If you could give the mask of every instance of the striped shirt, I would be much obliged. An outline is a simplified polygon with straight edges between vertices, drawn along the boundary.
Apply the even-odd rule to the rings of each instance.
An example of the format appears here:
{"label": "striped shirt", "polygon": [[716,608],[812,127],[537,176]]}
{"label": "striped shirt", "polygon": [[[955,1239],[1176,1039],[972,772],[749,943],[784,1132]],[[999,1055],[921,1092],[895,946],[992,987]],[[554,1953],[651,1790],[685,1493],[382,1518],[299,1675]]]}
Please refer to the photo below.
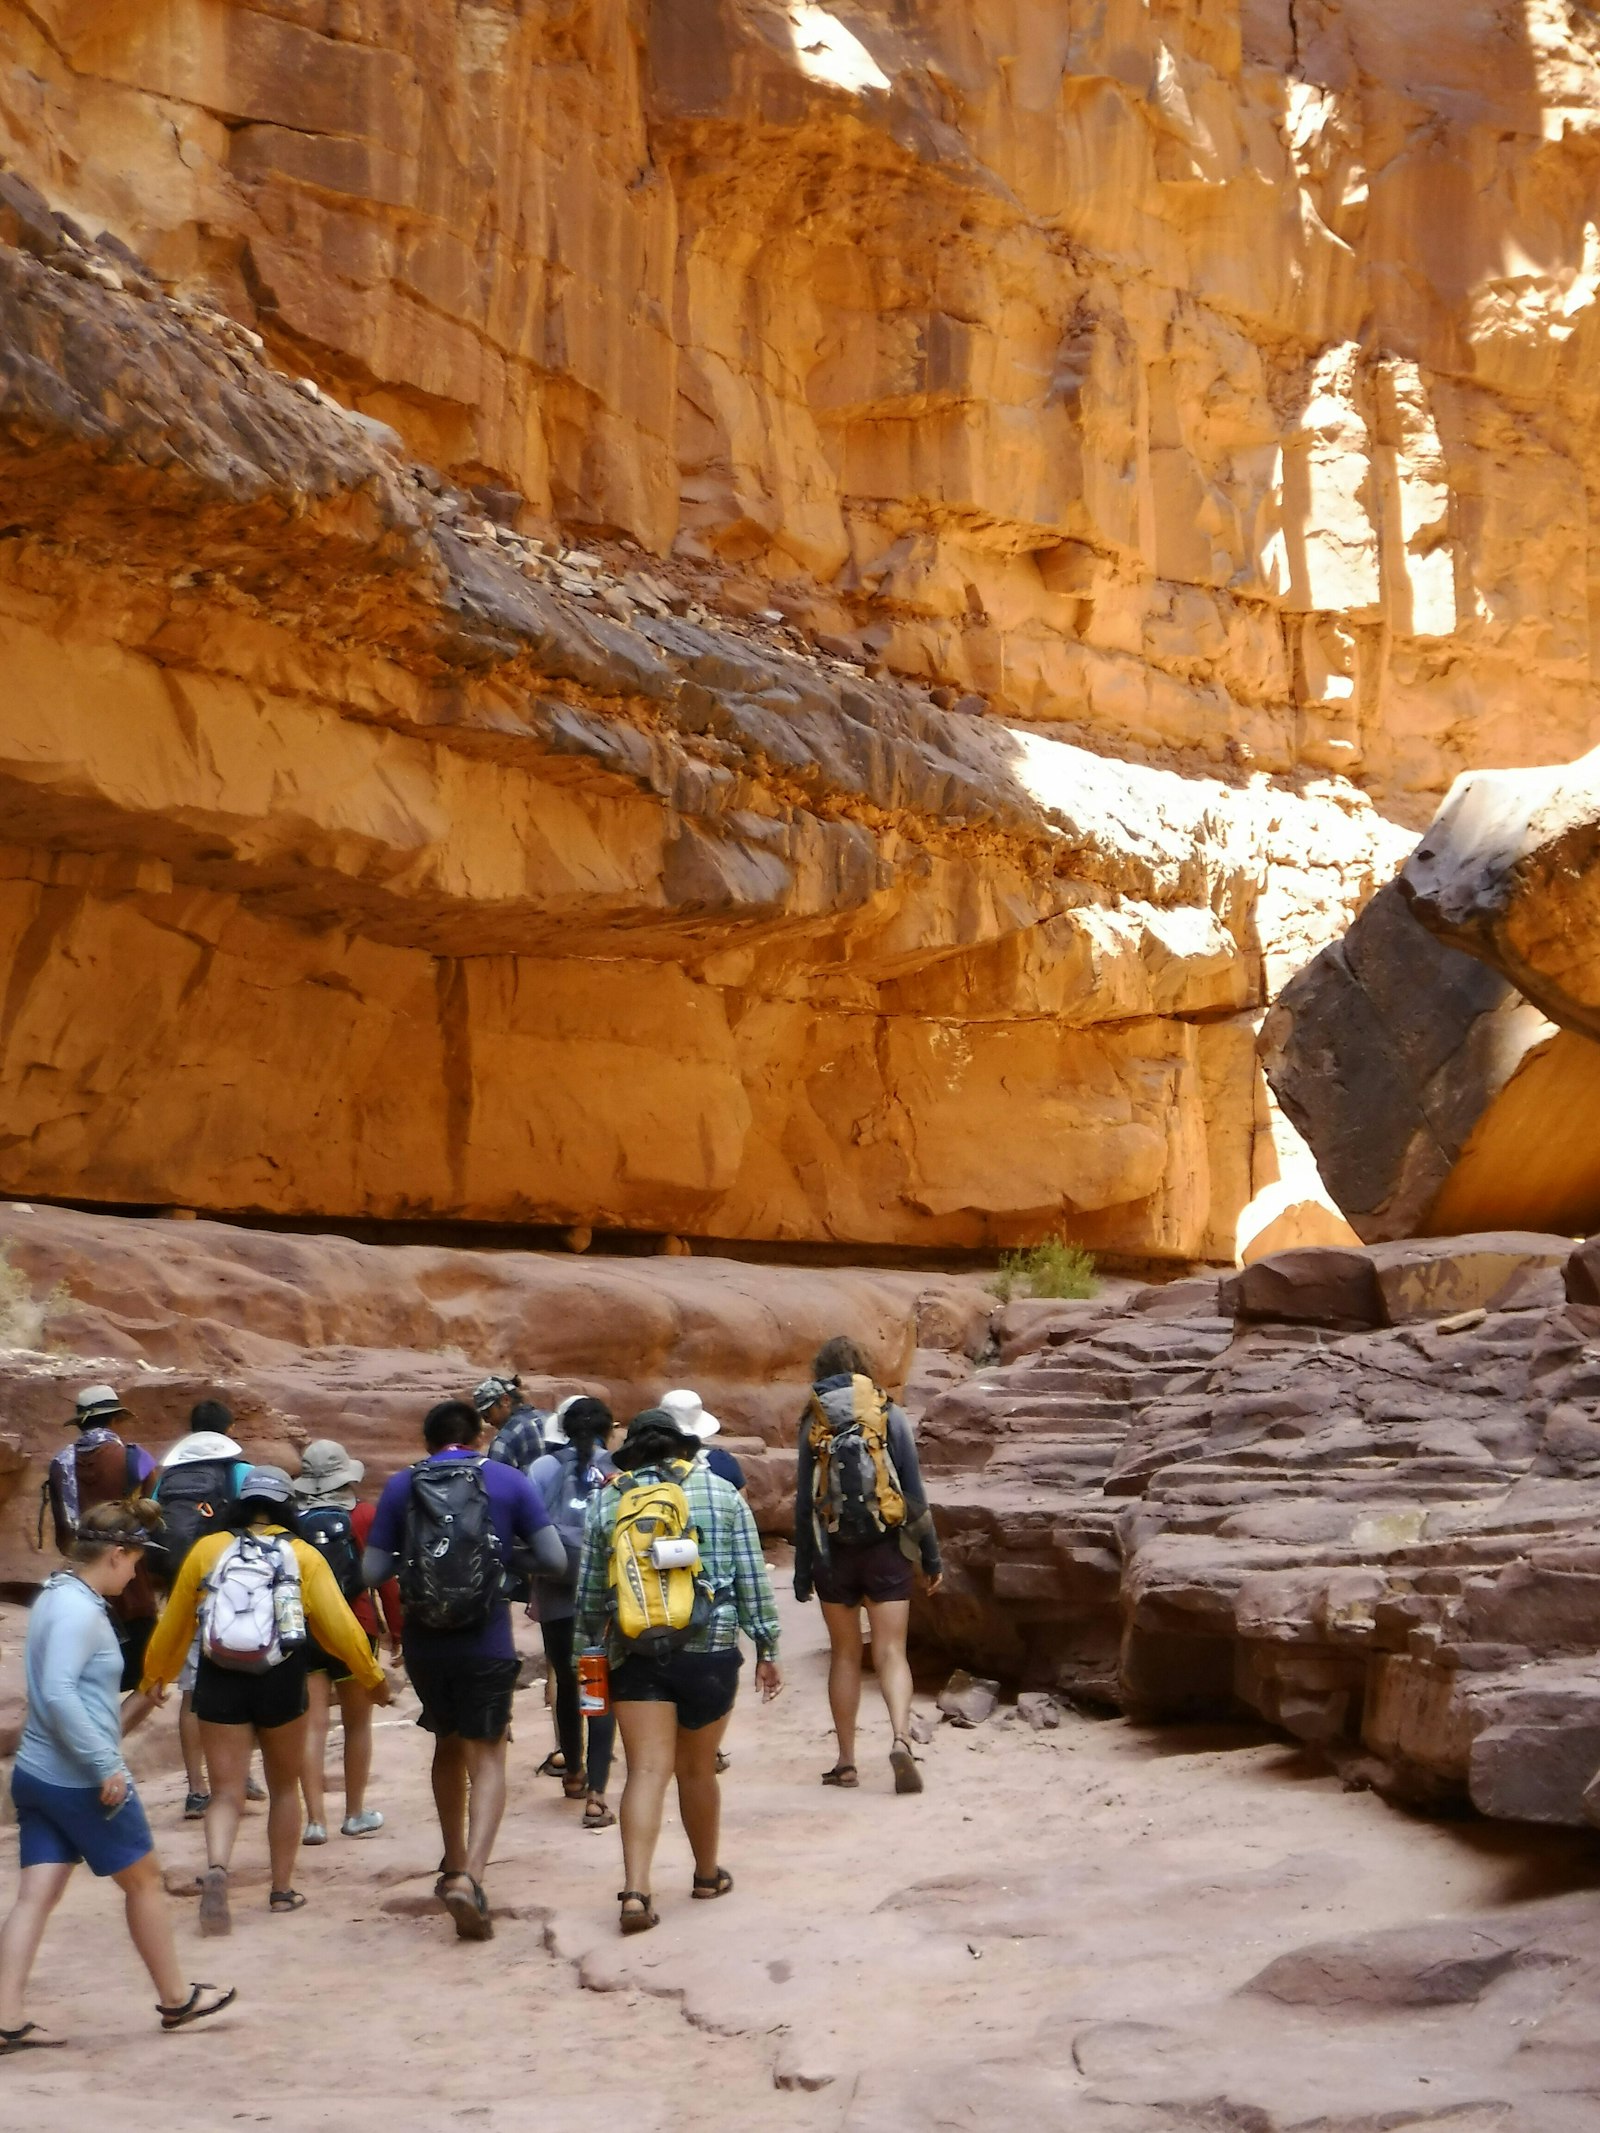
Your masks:
{"label": "striped shirt", "polygon": [[[741,1628],[753,1640],[759,1659],[776,1657],[779,1634],[777,1609],[754,1519],[745,1500],[726,1482],[698,1464],[682,1480],[700,1547],[703,1578],[715,1597],[708,1623],[688,1636],[682,1649],[720,1652],[736,1647]],[[590,1500],[576,1590],[575,1645],[581,1649],[602,1643],[614,1662],[628,1655],[615,1633],[610,1582],[611,1550],[618,1505],[618,1488],[609,1485]],[[672,1469],[640,1469],[644,1473],[679,1479]]]}

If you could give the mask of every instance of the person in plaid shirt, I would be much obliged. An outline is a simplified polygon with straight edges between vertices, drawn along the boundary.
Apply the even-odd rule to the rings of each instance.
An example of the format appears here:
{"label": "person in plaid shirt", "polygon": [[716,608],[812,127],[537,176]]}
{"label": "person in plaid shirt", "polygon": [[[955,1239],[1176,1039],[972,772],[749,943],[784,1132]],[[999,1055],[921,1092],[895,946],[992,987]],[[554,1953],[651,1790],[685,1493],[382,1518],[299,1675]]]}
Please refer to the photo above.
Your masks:
{"label": "person in plaid shirt", "polygon": [[765,1702],[780,1693],[777,1609],[754,1520],[746,1502],[726,1481],[693,1462],[701,1446],[666,1409],[647,1409],[635,1417],[616,1459],[622,1480],[684,1463],[689,1471],[670,1475],[684,1487],[699,1543],[702,1574],[714,1600],[707,1621],[670,1652],[648,1655],[629,1650],[615,1632],[610,1585],[611,1548],[620,1492],[615,1482],[598,1493],[589,1506],[576,1592],[575,1649],[604,1648],[611,1667],[611,1699],[628,1758],[620,1811],[626,1887],[621,1895],[621,1928],[626,1934],[646,1930],[659,1922],[648,1891],[668,1781],[676,1775],[680,1812],[694,1855],[693,1898],[708,1901],[730,1892],[734,1881],[717,1859],[721,1809],[716,1760],[737,1694],[742,1629],[756,1649],[755,1679]]}

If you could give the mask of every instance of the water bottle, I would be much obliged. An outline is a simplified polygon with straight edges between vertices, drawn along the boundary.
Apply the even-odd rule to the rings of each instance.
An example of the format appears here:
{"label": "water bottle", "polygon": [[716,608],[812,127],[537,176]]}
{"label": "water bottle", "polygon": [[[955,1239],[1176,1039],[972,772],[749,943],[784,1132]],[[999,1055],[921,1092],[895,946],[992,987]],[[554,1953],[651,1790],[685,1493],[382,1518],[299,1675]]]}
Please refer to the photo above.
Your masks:
{"label": "water bottle", "polygon": [[580,1709],[585,1717],[600,1717],[609,1713],[611,1706],[608,1660],[601,1649],[592,1649],[580,1653],[577,1663]]}
{"label": "water bottle", "polygon": [[274,1613],[279,1644],[285,1650],[295,1650],[306,1642],[306,1622],[299,1578],[294,1577],[281,1579],[274,1588]]}

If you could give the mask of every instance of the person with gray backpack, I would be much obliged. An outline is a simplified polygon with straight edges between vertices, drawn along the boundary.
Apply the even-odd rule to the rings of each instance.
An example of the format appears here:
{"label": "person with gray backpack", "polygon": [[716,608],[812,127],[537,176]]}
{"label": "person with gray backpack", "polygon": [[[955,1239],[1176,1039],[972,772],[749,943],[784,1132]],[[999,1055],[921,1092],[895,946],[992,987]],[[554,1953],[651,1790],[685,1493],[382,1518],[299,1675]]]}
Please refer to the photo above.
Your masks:
{"label": "person with gray backpack", "polygon": [[830,1638],[829,1697],[839,1752],[821,1782],[839,1789],[856,1789],[855,1737],[863,1673],[861,1609],[868,1613],[875,1673],[894,1729],[890,1760],[897,1794],[921,1793],[924,1784],[909,1739],[912,1681],[906,1650],[915,1567],[920,1566],[927,1592],[937,1590],[941,1576],[940,1552],[908,1417],[875,1383],[868,1359],[853,1341],[837,1335],[818,1351],[813,1364],[814,1381],[800,1428],[795,1503],[794,1591],[804,1603],[816,1592]]}
{"label": "person with gray backpack", "polygon": [[516,1467],[487,1461],[478,1450],[484,1426],[473,1404],[458,1400],[438,1403],[423,1418],[424,1459],[391,1477],[381,1493],[363,1559],[363,1576],[371,1588],[398,1574],[403,1620],[402,1645],[406,1669],[422,1706],[418,1724],[434,1735],[432,1782],[444,1846],[435,1895],[452,1917],[459,1939],[489,1940],[494,1930],[483,1881],[506,1802],[506,1754],[513,1696],[519,1671],[506,1588],[512,1576],[565,1574],[566,1552],[538,1491]]}
{"label": "person with gray backpack", "polygon": [[608,1712],[589,1716],[585,1752],[585,1725],[580,1703],[574,1633],[576,1586],[589,1503],[616,1469],[605,1447],[614,1425],[611,1410],[600,1400],[581,1395],[562,1404],[564,1439],[536,1461],[529,1474],[562,1538],[568,1562],[562,1579],[536,1578],[529,1612],[538,1620],[555,1690],[555,1712],[563,1769],[563,1792],[568,1799],[584,1799],[583,1828],[596,1831],[614,1825],[615,1817],[606,1800],[615,1738],[615,1718]]}

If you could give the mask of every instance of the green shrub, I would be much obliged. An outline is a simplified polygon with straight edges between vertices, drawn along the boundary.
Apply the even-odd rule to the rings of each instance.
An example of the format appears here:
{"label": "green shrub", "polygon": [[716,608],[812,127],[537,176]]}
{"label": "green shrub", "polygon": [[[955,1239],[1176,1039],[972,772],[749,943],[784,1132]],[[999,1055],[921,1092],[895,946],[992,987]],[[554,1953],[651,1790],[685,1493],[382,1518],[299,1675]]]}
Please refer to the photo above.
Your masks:
{"label": "green shrub", "polygon": [[1099,1284],[1093,1254],[1056,1236],[1024,1250],[1003,1254],[998,1271],[987,1286],[1003,1305],[1017,1296],[1078,1300],[1092,1299],[1098,1292]]}

